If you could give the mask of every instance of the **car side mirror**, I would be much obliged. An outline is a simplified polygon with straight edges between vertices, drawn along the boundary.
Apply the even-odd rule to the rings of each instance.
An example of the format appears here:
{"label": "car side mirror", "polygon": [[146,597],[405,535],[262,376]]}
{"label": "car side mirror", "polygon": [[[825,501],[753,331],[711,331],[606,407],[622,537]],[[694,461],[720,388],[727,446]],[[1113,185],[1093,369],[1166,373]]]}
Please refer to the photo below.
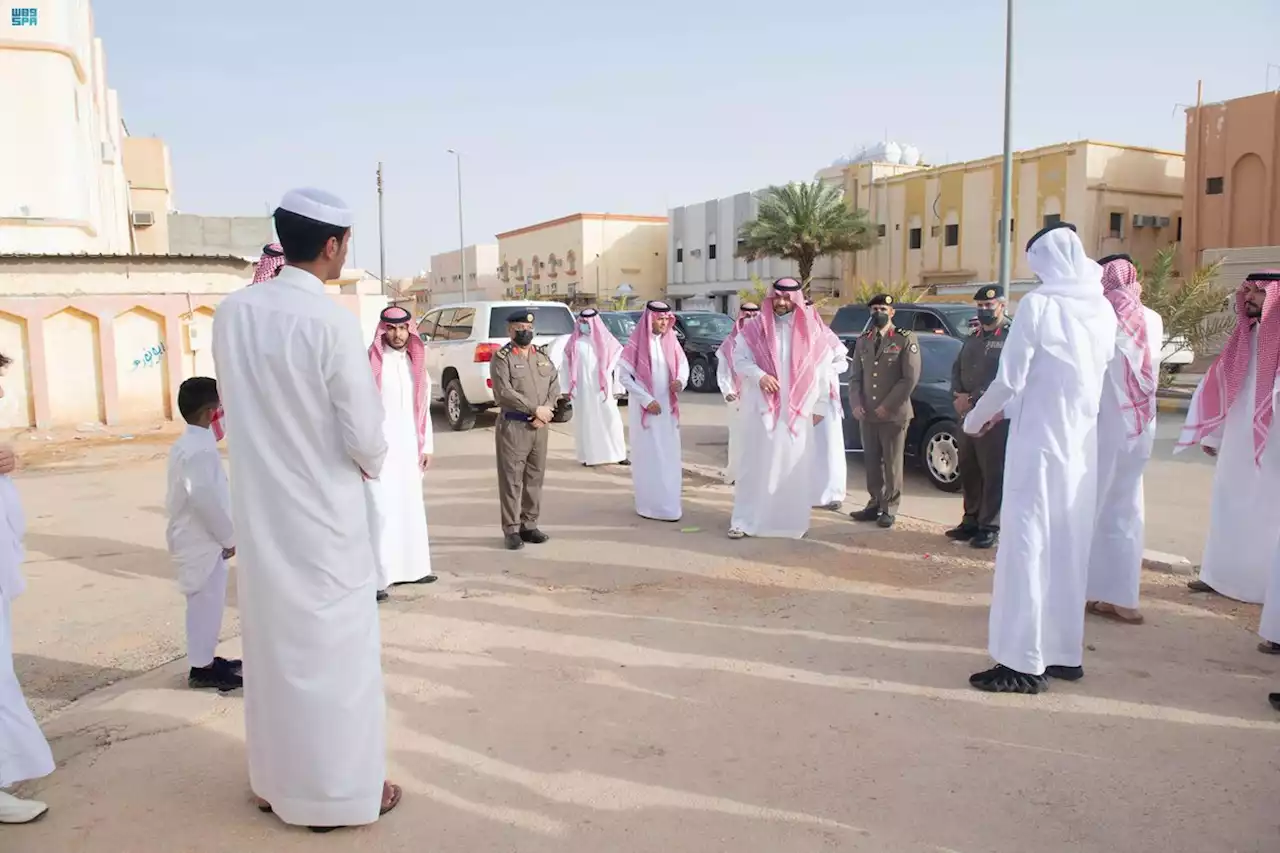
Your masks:
{"label": "car side mirror", "polygon": [[431,341],[432,339],[431,335],[424,333],[420,333],[420,339],[425,343]]}
{"label": "car side mirror", "polygon": [[687,339],[684,333],[678,329],[675,332],[677,338],[679,342],[683,343]]}

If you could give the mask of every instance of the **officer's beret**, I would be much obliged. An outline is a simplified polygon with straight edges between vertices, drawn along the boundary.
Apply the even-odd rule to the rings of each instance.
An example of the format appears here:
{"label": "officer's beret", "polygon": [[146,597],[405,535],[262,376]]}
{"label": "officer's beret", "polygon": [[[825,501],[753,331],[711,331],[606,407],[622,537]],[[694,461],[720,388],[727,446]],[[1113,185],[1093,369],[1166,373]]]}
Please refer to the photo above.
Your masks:
{"label": "officer's beret", "polygon": [[892,306],[894,302],[893,298],[890,294],[880,293],[872,297],[867,303],[868,307],[883,306]]}
{"label": "officer's beret", "polygon": [[514,312],[507,317],[507,324],[524,323],[534,323],[534,314],[526,309],[521,310]]}
{"label": "officer's beret", "polygon": [[982,301],[999,299],[1004,298],[1005,294],[1003,286],[997,284],[995,285],[985,285],[977,290],[973,298],[976,301]]}

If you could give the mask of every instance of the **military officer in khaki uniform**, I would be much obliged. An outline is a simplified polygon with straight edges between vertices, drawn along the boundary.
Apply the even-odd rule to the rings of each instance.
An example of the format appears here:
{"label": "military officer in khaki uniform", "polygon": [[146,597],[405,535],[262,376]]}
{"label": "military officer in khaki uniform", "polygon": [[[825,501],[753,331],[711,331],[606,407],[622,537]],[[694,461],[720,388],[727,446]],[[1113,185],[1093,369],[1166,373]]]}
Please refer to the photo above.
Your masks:
{"label": "military officer in khaki uniform", "polygon": [[896,329],[893,324],[893,296],[878,293],[868,303],[871,313],[871,327],[857,339],[851,361],[849,397],[852,416],[860,421],[865,471],[870,500],[864,509],[850,513],[858,521],[876,521],[881,528],[892,527],[900,503],[903,477],[903,459],[907,429],[913,414],[911,395],[921,376],[921,358],[919,345],[910,331]]}
{"label": "military officer in khaki uniform", "polygon": [[547,451],[547,430],[560,394],[558,372],[545,348],[533,346],[534,315],[525,308],[507,317],[510,341],[494,354],[490,370],[494,399],[500,410],[496,428],[496,447],[500,509],[506,548],[513,550],[523,548],[525,543],[542,544],[550,538],[537,527]]}
{"label": "military officer in khaki uniform", "polygon": [[[1009,420],[1002,420],[985,433],[972,437],[960,431],[959,471],[963,492],[963,516],[961,524],[945,533],[955,541],[969,541],[974,548],[991,548],[997,543],[1002,496],[1005,450],[1009,432]],[[963,419],[994,379],[1008,334],[1009,322],[1005,312],[1005,292],[1001,285],[983,285],[974,295],[980,327],[966,339],[953,368],[951,386],[957,412]]]}

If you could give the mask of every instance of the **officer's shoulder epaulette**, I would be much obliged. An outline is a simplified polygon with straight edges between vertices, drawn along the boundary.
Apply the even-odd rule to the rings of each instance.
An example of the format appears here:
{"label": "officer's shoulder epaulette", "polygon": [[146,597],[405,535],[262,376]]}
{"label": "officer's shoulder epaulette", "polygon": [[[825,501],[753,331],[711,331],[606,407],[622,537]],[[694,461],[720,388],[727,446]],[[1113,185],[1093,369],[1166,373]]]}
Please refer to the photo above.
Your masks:
{"label": "officer's shoulder epaulette", "polygon": [[548,345],[543,345],[539,346],[535,346],[535,349],[541,354],[545,356],[549,355],[548,349]]}
{"label": "officer's shoulder epaulette", "polygon": [[509,342],[501,347],[494,355],[494,357],[504,359],[508,357],[508,355],[512,348],[512,344]]}
{"label": "officer's shoulder epaulette", "polygon": [[908,329],[899,329],[895,327],[895,330],[900,334],[904,336],[910,336],[912,333],[912,331]]}

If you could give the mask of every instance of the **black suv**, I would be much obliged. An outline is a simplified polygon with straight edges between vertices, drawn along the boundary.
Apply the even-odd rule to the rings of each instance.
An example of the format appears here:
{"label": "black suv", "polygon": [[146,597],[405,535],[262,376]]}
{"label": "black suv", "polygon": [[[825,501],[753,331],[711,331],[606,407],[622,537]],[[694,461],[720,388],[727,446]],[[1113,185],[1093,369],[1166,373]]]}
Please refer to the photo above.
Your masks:
{"label": "black suv", "polygon": [[707,311],[676,311],[675,315],[677,336],[689,362],[689,375],[688,388],[698,392],[713,392],[718,390],[717,373],[717,351],[725,339],[734,331],[734,321],[727,314]]}
{"label": "black suv", "polygon": [[[937,334],[960,338],[968,336],[978,325],[975,308],[972,304],[958,303],[903,303],[895,305],[894,325],[898,328],[910,330],[920,335]],[[864,305],[847,305],[838,309],[831,323],[832,330],[839,336],[858,335],[866,329],[871,311]]]}

